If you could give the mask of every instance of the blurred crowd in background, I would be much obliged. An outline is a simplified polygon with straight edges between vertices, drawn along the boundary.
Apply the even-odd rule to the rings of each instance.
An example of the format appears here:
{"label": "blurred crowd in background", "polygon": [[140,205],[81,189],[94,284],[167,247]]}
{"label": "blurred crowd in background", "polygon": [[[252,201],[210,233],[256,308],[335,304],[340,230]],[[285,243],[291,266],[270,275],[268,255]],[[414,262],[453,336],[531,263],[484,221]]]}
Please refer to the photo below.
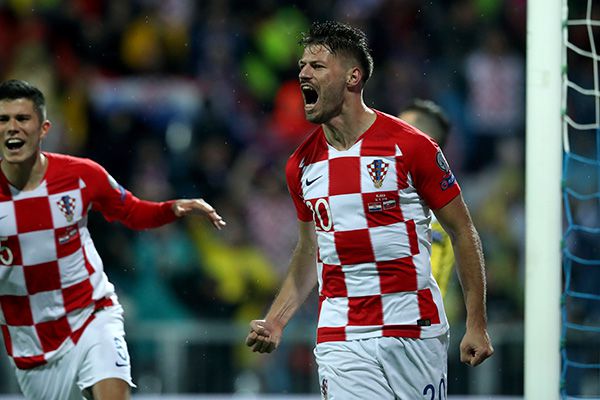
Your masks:
{"label": "blurred crowd in background", "polygon": [[[489,322],[506,324],[523,321],[525,0],[307,0],[302,2],[266,0],[142,0],[120,1],[84,0],[4,0],[0,2],[0,79],[21,78],[39,86],[47,96],[49,118],[54,125],[43,149],[92,158],[103,165],[120,183],[139,197],[157,201],[181,197],[202,197],[216,207],[229,225],[218,233],[200,218],[145,232],[132,232],[92,214],[88,223],[109,277],[125,307],[127,326],[147,321],[165,321],[175,328],[180,321],[217,319],[243,325],[263,314],[284,274],[296,239],[296,215],[285,184],[284,165],[290,153],[314,127],[305,121],[298,81],[299,33],[308,29],[312,20],[337,19],[362,28],[370,38],[376,69],[365,91],[366,104],[395,115],[416,97],[434,100],[445,109],[453,125],[445,153],[461,185],[483,242],[487,262]],[[260,375],[264,391],[295,391],[295,376],[312,373],[311,346],[285,349],[281,354],[261,358],[242,348],[242,336],[239,345],[207,356],[229,359],[223,372],[234,378],[249,369]],[[454,277],[446,303],[451,324],[461,326],[464,316],[459,283]],[[317,296],[306,304],[289,329],[315,329]],[[522,393],[521,365],[516,365],[515,379],[504,384],[505,393]],[[132,348],[134,376],[140,376],[146,367],[143,352]],[[234,386],[215,387],[205,382],[204,391],[234,391]]]}

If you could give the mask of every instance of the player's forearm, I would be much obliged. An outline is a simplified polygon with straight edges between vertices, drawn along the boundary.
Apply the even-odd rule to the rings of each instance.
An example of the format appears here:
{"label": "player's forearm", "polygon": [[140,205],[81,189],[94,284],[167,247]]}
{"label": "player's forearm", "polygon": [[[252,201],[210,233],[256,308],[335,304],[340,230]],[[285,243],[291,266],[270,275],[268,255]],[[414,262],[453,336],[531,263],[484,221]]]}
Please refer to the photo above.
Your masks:
{"label": "player's forearm", "polygon": [[132,196],[127,201],[126,214],[122,221],[124,225],[131,229],[140,230],[154,228],[173,222],[177,219],[172,208],[173,200],[159,203],[142,200]]}
{"label": "player's forearm", "polygon": [[282,327],[286,325],[314,288],[317,282],[317,278],[315,265],[316,259],[316,249],[312,248],[303,248],[299,245],[295,250],[292,256],[287,274],[281,288],[264,320],[277,324]]}
{"label": "player's forearm", "polygon": [[453,246],[457,264],[457,269],[463,292],[467,314],[467,318],[466,323],[468,328],[486,328],[487,323],[486,308],[486,285],[483,253],[480,239],[478,233],[472,225],[463,230],[454,237]]}

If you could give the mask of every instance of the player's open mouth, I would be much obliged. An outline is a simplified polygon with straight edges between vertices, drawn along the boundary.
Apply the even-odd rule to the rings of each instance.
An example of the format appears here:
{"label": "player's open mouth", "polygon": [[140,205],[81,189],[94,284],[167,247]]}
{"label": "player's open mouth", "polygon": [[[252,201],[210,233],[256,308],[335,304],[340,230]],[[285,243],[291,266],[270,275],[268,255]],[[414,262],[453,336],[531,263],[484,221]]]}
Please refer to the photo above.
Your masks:
{"label": "player's open mouth", "polygon": [[22,140],[17,138],[11,138],[5,141],[5,145],[8,150],[17,150],[21,148],[25,143],[26,142]]}
{"label": "player's open mouth", "polygon": [[305,108],[309,108],[313,106],[317,103],[319,95],[315,89],[308,85],[302,85],[301,88],[304,100],[305,106]]}

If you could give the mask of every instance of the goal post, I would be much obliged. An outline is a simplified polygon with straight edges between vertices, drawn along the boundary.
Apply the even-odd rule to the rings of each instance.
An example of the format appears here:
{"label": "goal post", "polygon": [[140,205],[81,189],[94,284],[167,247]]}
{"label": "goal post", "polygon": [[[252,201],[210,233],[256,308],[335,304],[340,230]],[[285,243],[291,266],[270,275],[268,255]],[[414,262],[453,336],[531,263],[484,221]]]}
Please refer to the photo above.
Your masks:
{"label": "goal post", "polygon": [[526,212],[525,289],[525,368],[524,387],[525,399],[538,399],[553,400],[559,398],[560,366],[560,317],[561,271],[562,202],[561,193],[562,159],[562,90],[563,40],[562,25],[566,8],[565,0],[528,0],[527,5],[526,117],[526,172],[525,206]]}

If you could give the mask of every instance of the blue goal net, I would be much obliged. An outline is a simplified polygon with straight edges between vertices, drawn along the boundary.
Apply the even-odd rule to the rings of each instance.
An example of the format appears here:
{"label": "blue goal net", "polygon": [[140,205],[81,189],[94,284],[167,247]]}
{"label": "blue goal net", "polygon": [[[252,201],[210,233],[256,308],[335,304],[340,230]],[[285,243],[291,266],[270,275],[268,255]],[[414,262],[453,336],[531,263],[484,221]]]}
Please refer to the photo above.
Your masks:
{"label": "blue goal net", "polygon": [[600,44],[600,2],[593,0],[569,0],[566,16],[563,26],[564,49],[563,86],[563,207],[565,224],[562,244],[563,252],[563,270],[564,286],[561,303],[562,315],[561,346],[561,399],[600,399],[600,90],[598,64],[600,60],[597,49]]}

